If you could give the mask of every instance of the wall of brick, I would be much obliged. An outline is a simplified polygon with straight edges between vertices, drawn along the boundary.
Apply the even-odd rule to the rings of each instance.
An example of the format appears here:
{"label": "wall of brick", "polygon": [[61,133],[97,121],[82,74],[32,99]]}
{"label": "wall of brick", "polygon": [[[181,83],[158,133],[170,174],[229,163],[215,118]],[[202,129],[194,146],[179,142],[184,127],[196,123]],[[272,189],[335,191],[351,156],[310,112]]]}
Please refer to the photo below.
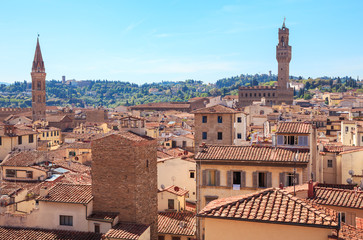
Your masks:
{"label": "wall of brick", "polygon": [[94,201],[94,211],[111,212],[119,212],[119,217],[120,221],[135,222],[135,223],[151,225],[152,239],[156,239],[157,233],[157,182],[156,151],[156,142],[148,140],[139,142],[128,140],[118,134],[114,134],[94,141],[92,143],[92,181]]}

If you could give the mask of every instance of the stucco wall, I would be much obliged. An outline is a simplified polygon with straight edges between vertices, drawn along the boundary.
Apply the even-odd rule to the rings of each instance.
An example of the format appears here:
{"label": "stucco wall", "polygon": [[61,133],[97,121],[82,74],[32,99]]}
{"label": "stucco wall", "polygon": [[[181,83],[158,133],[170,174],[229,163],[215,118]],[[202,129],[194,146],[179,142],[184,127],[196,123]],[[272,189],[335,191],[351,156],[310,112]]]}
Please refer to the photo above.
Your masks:
{"label": "stucco wall", "polygon": [[232,220],[227,220],[205,218],[205,239],[210,240],[217,240],[226,239],[231,240],[236,239],[240,240],[243,235],[243,239],[264,240],[268,239],[271,240],[291,239],[298,240],[319,240],[328,239],[328,235],[332,233],[332,229],[309,227],[304,227],[282,224],[278,224],[262,223]]}
{"label": "stucco wall", "polygon": [[[169,159],[164,161],[158,161],[157,165],[158,177],[158,188],[160,188],[162,184],[166,187],[173,185],[183,188],[187,189],[189,192],[189,200],[196,201],[196,163],[191,161],[183,160],[180,158],[173,159]],[[194,171],[194,178],[190,178],[190,171]]]}

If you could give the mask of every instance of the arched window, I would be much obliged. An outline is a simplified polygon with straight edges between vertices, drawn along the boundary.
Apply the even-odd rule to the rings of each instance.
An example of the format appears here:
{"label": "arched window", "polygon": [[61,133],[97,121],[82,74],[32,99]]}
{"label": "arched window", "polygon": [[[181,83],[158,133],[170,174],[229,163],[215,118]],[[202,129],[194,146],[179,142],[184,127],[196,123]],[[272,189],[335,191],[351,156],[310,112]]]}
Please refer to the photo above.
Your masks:
{"label": "arched window", "polygon": [[39,81],[37,81],[37,90],[41,90],[41,82]]}

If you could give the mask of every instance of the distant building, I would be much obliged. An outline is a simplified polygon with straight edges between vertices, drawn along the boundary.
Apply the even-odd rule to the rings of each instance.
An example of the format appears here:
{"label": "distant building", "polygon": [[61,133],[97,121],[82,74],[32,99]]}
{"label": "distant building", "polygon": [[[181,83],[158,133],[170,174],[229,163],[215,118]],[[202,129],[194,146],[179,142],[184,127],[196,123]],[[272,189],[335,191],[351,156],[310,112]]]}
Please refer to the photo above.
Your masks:
{"label": "distant building", "polygon": [[289,88],[289,64],[291,60],[291,46],[289,46],[289,29],[285,25],[284,21],[282,28],[279,29],[279,42],[276,48],[276,56],[278,63],[278,86],[276,87],[263,86],[243,87],[239,87],[239,100],[238,105],[242,107],[250,105],[255,101],[259,101],[260,99],[264,97],[267,105],[273,105],[285,103],[291,105],[293,101],[293,88]]}

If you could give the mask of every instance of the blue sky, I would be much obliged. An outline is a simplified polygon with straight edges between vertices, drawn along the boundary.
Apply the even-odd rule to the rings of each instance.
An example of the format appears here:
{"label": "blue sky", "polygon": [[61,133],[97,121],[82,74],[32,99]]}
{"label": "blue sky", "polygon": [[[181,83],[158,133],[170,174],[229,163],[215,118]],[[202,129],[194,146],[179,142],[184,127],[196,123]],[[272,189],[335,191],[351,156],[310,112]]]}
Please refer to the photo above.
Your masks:
{"label": "blue sky", "polygon": [[0,82],[30,81],[30,72],[35,49],[37,32],[40,34],[40,42],[48,79],[60,79],[63,74],[68,79],[102,79],[128,81],[136,83],[157,82],[164,80],[176,80],[194,79],[206,82],[214,82],[220,78],[243,74],[268,73],[269,69],[276,74],[277,66],[275,55],[278,29],[286,16],[286,25],[290,30],[290,44],[292,48],[291,75],[308,77],[331,76],[350,76],[363,78],[363,1],[312,1],[308,0],[202,1],[175,0],[163,1],[67,1],[36,0],[28,1],[1,1],[0,16]]}

